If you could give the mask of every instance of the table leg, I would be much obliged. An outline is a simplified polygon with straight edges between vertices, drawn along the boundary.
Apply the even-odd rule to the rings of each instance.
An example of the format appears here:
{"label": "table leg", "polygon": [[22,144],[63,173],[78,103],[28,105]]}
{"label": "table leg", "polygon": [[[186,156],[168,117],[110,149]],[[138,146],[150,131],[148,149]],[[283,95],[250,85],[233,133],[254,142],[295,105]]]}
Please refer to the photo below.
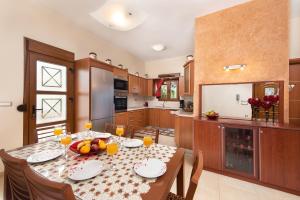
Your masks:
{"label": "table leg", "polygon": [[183,160],[182,165],[178,173],[177,178],[177,195],[182,196],[180,197],[184,197],[184,162]]}

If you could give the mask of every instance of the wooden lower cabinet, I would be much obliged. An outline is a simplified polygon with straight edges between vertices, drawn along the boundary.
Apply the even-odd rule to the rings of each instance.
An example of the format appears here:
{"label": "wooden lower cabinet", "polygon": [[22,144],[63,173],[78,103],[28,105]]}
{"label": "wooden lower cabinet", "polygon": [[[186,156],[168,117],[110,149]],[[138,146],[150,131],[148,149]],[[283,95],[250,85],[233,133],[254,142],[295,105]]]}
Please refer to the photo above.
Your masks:
{"label": "wooden lower cabinet", "polygon": [[300,131],[278,129],[272,128],[261,128],[259,133],[260,149],[260,181],[264,183],[282,187],[297,191],[300,196]]}
{"label": "wooden lower cabinet", "polygon": [[152,126],[159,127],[160,119],[160,109],[152,108],[150,108],[149,111],[149,125]]}
{"label": "wooden lower cabinet", "polygon": [[193,118],[189,117],[176,116],[174,117],[175,125],[175,142],[178,148],[179,147],[189,149],[193,149]]}
{"label": "wooden lower cabinet", "polygon": [[174,128],[174,116],[175,115],[171,114],[171,110],[160,109],[159,112],[159,127],[162,128]]}
{"label": "wooden lower cabinet", "polygon": [[140,109],[140,110],[129,111],[128,114],[128,125],[129,129],[136,129],[143,128],[145,125],[145,113],[144,109]]}
{"label": "wooden lower cabinet", "polygon": [[195,121],[194,124],[194,141],[195,149],[194,147],[194,153],[196,153],[195,151],[200,150],[203,152],[204,166],[206,168],[216,170],[222,170],[222,134],[220,125],[218,123],[203,121]]}
{"label": "wooden lower cabinet", "polygon": [[128,124],[128,112],[123,112],[121,113],[116,113],[115,116],[115,124],[118,125],[122,125],[127,126]]}

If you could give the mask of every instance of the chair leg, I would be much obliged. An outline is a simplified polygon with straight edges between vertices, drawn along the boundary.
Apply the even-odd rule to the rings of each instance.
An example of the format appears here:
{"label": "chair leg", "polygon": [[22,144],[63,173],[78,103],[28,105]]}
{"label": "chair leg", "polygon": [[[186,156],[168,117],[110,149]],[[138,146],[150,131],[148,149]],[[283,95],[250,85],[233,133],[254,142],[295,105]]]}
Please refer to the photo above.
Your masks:
{"label": "chair leg", "polygon": [[5,169],[4,171],[4,189],[3,198],[6,200],[11,200],[12,198],[12,192],[10,186],[9,180],[7,174],[5,173]]}

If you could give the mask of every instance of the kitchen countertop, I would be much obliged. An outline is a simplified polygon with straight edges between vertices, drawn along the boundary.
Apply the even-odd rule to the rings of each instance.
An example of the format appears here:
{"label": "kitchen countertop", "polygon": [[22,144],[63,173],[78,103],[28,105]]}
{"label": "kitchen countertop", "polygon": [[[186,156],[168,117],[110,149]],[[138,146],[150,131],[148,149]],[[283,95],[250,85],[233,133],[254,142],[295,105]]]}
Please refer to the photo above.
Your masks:
{"label": "kitchen countertop", "polygon": [[181,110],[177,110],[179,111],[174,111],[170,113],[173,114],[177,116],[184,117],[194,117],[193,112],[185,112]]}
{"label": "kitchen countertop", "polygon": [[181,108],[170,107],[166,107],[154,106],[151,107],[151,106],[147,107],[132,107],[127,109],[127,111],[131,111],[143,109],[152,108],[162,109],[169,110],[173,110],[177,111]]}

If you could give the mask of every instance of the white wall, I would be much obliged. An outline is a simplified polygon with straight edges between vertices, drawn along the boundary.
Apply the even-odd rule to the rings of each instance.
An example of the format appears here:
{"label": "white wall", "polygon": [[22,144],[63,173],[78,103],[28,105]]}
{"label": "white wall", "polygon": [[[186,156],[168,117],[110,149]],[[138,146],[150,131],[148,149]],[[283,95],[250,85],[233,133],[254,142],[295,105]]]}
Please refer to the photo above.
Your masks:
{"label": "white wall", "polygon": [[145,62],[145,73],[148,74],[149,78],[157,78],[159,74],[177,73],[181,73],[182,76],[183,74],[183,65],[185,64],[186,60],[186,56],[179,56],[181,57],[176,57],[172,58],[155,60]]}
{"label": "white wall", "polygon": [[[55,12],[35,4],[29,0],[0,0],[0,58],[1,62],[0,69],[0,101],[12,101],[13,107],[0,107],[0,148],[11,149],[22,145],[23,132],[22,128],[23,124],[23,114],[16,111],[16,106],[22,103],[23,93],[23,70],[24,66],[23,59],[24,56],[23,41],[24,36],[40,41],[74,52],[77,59],[87,57],[90,51],[94,51],[98,53],[98,57],[102,60],[109,58],[116,64],[122,63],[124,66],[128,67],[130,72],[134,72],[138,71],[144,75],[144,62],[140,60],[126,51],[113,46],[95,35],[73,24],[62,16]],[[0,164],[0,171],[2,171],[2,164]]]}
{"label": "white wall", "polygon": [[300,17],[295,17],[290,20],[290,58],[300,58]]}
{"label": "white wall", "polygon": [[[251,106],[247,102],[248,98],[252,97],[252,84],[233,84],[229,85],[211,85],[203,86],[202,95],[202,112],[204,113],[213,110],[219,113],[223,117],[231,117],[251,119]],[[236,99],[236,94],[240,95],[240,99],[238,102]]]}

